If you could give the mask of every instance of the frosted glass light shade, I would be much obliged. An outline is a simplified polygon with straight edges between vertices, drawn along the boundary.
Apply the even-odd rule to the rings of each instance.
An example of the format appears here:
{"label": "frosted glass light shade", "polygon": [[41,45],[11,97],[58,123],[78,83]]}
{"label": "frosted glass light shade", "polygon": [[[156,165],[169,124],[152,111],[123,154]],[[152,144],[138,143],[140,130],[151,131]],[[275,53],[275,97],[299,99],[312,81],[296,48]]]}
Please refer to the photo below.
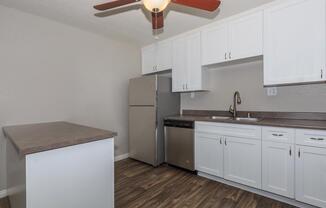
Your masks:
{"label": "frosted glass light shade", "polygon": [[160,12],[164,10],[170,2],[170,0],[143,0],[143,5],[144,3],[145,8],[151,12]]}

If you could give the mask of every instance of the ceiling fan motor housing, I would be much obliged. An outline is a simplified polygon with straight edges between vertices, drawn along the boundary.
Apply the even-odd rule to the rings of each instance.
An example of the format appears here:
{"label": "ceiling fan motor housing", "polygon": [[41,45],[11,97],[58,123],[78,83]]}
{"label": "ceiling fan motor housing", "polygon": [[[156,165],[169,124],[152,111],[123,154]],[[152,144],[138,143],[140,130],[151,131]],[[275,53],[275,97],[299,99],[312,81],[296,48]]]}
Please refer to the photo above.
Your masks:
{"label": "ceiling fan motor housing", "polygon": [[158,13],[162,11],[167,7],[170,2],[170,0],[142,0],[143,4],[144,4],[145,8],[151,12]]}

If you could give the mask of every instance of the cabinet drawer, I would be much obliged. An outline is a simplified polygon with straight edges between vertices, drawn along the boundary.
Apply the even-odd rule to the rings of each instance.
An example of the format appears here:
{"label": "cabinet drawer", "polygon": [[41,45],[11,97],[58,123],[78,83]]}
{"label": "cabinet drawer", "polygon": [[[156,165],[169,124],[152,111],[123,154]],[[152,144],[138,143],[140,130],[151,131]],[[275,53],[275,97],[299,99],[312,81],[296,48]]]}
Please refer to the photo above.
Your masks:
{"label": "cabinet drawer", "polygon": [[309,130],[297,129],[296,132],[296,144],[301,145],[317,147],[321,147],[326,148],[326,131],[316,130]]}
{"label": "cabinet drawer", "polygon": [[262,137],[263,141],[268,141],[282,143],[286,143],[290,144],[294,143],[295,131],[294,129],[285,128],[269,127],[263,127],[262,130]]}
{"label": "cabinet drawer", "polygon": [[244,138],[261,140],[261,127],[259,126],[251,125],[247,125],[231,124],[225,123],[205,122],[196,122],[195,127],[196,132],[213,133],[218,134],[224,136],[228,136]]}

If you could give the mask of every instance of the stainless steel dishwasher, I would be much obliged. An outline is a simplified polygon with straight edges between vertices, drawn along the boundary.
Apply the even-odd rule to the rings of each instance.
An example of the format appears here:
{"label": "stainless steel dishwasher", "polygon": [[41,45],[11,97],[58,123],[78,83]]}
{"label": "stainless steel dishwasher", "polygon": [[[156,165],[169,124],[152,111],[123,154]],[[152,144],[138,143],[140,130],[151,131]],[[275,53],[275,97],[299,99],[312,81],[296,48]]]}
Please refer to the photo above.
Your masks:
{"label": "stainless steel dishwasher", "polygon": [[194,122],[192,121],[172,120],[168,119],[164,121],[165,133],[165,155],[166,163],[179,167],[192,171],[196,170],[195,169],[194,164]]}

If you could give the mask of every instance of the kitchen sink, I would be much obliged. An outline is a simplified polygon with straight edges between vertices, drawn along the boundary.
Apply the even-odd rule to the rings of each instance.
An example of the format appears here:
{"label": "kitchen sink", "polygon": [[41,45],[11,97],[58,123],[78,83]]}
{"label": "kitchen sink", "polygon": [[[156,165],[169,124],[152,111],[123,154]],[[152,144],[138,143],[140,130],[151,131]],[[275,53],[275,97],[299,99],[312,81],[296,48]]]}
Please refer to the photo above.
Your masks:
{"label": "kitchen sink", "polygon": [[244,117],[237,117],[233,120],[240,121],[244,121],[253,122],[257,122],[261,120],[258,118]]}
{"label": "kitchen sink", "polygon": [[227,120],[232,119],[232,117],[224,116],[211,116],[210,119],[217,120]]}

